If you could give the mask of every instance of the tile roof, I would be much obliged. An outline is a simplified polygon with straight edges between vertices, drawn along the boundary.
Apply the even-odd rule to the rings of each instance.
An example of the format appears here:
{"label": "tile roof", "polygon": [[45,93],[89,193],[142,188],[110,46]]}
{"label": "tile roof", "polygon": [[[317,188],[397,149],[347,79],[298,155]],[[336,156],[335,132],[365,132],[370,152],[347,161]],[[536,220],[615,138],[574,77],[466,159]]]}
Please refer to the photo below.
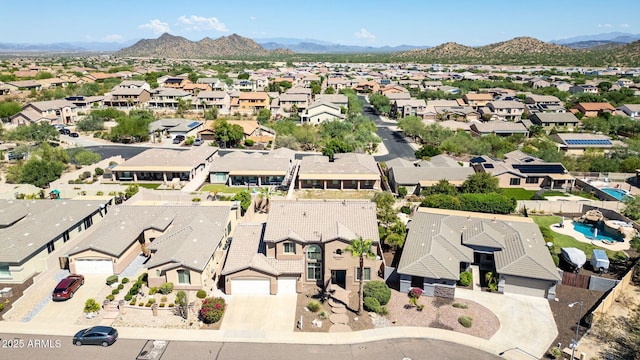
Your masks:
{"label": "tile roof", "polygon": [[350,179],[364,176],[370,178],[381,177],[376,162],[373,156],[367,154],[345,153],[341,153],[334,156],[334,161],[330,162],[328,156],[314,155],[305,156],[301,161],[298,175],[300,179],[314,179],[321,175],[332,176],[333,179]]}
{"label": "tile roof", "polygon": [[272,173],[279,173],[286,175],[292,162],[295,157],[295,153],[278,152],[276,153],[273,152],[268,154],[256,153],[232,152],[224,156],[214,159],[209,169],[210,172],[224,172],[239,175],[243,173],[247,173],[263,171],[268,171]]}
{"label": "tile roof", "polygon": [[401,259],[398,268],[398,273],[440,279],[459,280],[460,262],[473,262],[473,250],[470,246],[479,246],[493,249],[496,271],[501,274],[547,280],[560,280],[557,269],[550,255],[538,226],[529,219],[496,215],[420,208],[410,224]]}
{"label": "tile roof", "polygon": [[83,221],[86,217],[96,212],[107,201],[67,200],[38,200],[34,201],[24,200],[0,200],[0,250],[0,262],[17,263],[24,261],[42,249],[51,240],[61,237],[63,233],[73,228]]}
{"label": "tile roof", "polygon": [[217,152],[219,148],[208,146],[200,146],[198,147],[193,147],[188,150],[163,149],[157,148],[148,149],[141,153],[129,159],[113,168],[113,171],[133,171],[142,169],[170,167],[181,168],[189,170],[203,163]]}
{"label": "tile roof", "polygon": [[326,242],[337,239],[348,241],[358,237],[365,239],[372,239],[375,244],[379,242],[375,204],[369,201],[284,201],[272,200],[263,241],[273,243],[289,239],[294,239],[303,243]]}
{"label": "tile roof", "polygon": [[414,184],[418,184],[422,182],[437,182],[444,179],[449,181],[451,183],[458,183],[463,182],[471,175],[475,173],[474,169],[470,167],[462,167],[458,166],[457,168],[449,167],[393,167],[391,171],[393,172],[393,177],[396,183],[405,185]]}

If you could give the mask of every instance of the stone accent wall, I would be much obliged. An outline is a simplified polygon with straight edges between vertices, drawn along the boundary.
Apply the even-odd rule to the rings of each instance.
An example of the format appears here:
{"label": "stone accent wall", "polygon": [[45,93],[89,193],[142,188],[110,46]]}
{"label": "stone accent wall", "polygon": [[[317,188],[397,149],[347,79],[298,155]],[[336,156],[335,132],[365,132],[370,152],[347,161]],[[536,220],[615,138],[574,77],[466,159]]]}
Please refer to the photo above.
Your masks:
{"label": "stone accent wall", "polygon": [[453,299],[454,299],[455,295],[455,287],[442,286],[436,285],[434,289],[434,291],[433,296],[438,297]]}

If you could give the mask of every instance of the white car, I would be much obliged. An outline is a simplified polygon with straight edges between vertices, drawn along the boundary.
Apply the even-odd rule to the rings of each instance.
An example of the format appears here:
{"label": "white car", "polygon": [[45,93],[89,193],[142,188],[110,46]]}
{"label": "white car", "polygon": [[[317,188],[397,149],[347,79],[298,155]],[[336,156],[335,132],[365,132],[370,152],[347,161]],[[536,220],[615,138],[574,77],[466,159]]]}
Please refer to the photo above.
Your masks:
{"label": "white car", "polygon": [[201,138],[195,138],[193,144],[195,146],[199,146],[203,144],[204,142],[205,141]]}

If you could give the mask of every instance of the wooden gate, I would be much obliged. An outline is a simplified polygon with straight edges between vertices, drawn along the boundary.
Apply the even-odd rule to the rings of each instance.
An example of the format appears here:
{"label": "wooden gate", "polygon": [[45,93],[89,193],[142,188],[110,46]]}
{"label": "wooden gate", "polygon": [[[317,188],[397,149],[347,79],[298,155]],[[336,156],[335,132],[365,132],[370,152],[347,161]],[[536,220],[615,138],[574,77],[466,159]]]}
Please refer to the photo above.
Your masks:
{"label": "wooden gate", "polygon": [[577,274],[565,271],[563,274],[562,283],[564,285],[566,285],[581,288],[588,288],[590,277],[589,275]]}

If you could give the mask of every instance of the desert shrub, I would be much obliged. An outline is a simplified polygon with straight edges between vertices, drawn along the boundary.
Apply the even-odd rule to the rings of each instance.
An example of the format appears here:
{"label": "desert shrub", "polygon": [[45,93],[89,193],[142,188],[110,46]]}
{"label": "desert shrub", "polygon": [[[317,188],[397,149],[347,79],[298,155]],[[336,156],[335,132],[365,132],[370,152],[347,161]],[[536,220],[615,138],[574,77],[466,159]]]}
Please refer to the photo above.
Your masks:
{"label": "desert shrub", "polygon": [[96,300],[92,298],[90,298],[85,301],[84,312],[88,313],[95,312],[99,311],[101,307],[100,304],[98,304]]}
{"label": "desert shrub", "polygon": [[153,287],[149,289],[149,295],[153,295],[158,292],[158,288],[157,287]]}
{"label": "desert shrub", "polygon": [[100,168],[101,167],[96,167],[94,171],[95,171],[95,175],[100,176],[104,174],[104,169]]}
{"label": "desert shrub", "polygon": [[[131,301],[133,299],[133,295],[129,293],[128,293],[124,296],[124,300],[127,301]],[[134,302],[136,301],[134,300],[133,300]]]}
{"label": "desert shrub", "polygon": [[408,206],[402,206],[400,210],[402,214],[403,213],[409,215],[411,212],[411,208]]}
{"label": "desert shrub", "polygon": [[320,319],[324,320],[328,318],[329,316],[328,312],[323,310],[318,316]]}
{"label": "desert shrub", "polygon": [[562,350],[558,347],[554,347],[550,349],[549,349],[548,353],[552,358],[557,359],[561,357],[562,355]]}
{"label": "desert shrub", "polygon": [[466,309],[468,308],[468,305],[467,304],[459,303],[455,303],[451,305],[455,308]]}
{"label": "desert shrub", "polygon": [[119,294],[119,289],[115,288],[117,289],[113,289],[111,293],[113,294],[111,295],[115,295]]}
{"label": "desert shrub", "polygon": [[174,286],[172,282],[168,282],[163,284],[158,288],[158,291],[162,294],[166,295],[171,293],[173,290]]}
{"label": "desert shrub", "polygon": [[223,316],[226,305],[224,299],[219,297],[214,298],[206,298],[203,302],[202,308],[200,310],[200,316],[203,322],[211,324],[216,322],[220,320]]}
{"label": "desert shrub", "polygon": [[383,316],[387,316],[389,312],[386,306],[381,306],[379,311],[378,314]]}
{"label": "desert shrub", "polygon": [[378,300],[374,297],[365,297],[363,303],[365,310],[370,311],[377,313],[379,312],[382,306],[380,304]]}
{"label": "desert shrub", "polygon": [[165,307],[165,303],[160,303],[159,306],[160,307],[164,308]]}
{"label": "desert shrub", "polygon": [[118,282],[118,276],[116,275],[112,275],[106,278],[106,284],[110,286],[111,285],[117,282]]}
{"label": "desert shrub", "polygon": [[132,299],[129,304],[131,306],[135,306],[136,302],[136,299]]}
{"label": "desert shrub", "polygon": [[363,289],[364,297],[370,297],[374,298],[378,301],[379,305],[383,305],[387,304],[390,299],[391,295],[391,291],[385,282],[377,280],[373,281],[370,281],[365,284]]}
{"label": "desert shrub", "polygon": [[408,193],[407,187],[401,186],[399,187],[398,188],[398,193],[399,197],[400,197],[404,198]]}
{"label": "desert shrub", "polygon": [[417,305],[417,310],[419,311],[423,311],[425,307],[425,305],[424,304],[421,304]]}
{"label": "desert shrub", "polygon": [[249,147],[254,145],[254,140],[250,139],[246,139],[244,142],[246,146],[250,146]]}
{"label": "desert shrub", "polygon": [[130,280],[126,277],[122,279],[121,282],[123,284],[127,284],[129,281]]}
{"label": "desert shrub", "polygon": [[113,294],[110,294],[106,296],[106,298],[107,300],[112,301],[116,298],[115,297]]}
{"label": "desert shrub", "polygon": [[460,274],[460,278],[459,283],[461,286],[470,286],[472,282],[472,273],[468,271],[465,271]]}
{"label": "desert shrub", "polygon": [[149,298],[151,299],[148,299],[148,303],[151,304],[153,304],[157,301],[153,298]]}
{"label": "desert shrub", "polygon": [[200,290],[197,291],[196,296],[197,298],[202,299],[206,298],[206,294],[207,295],[205,290],[200,289]]}
{"label": "desert shrub", "polygon": [[162,302],[166,302],[167,300],[167,296],[162,296],[160,300]]}
{"label": "desert shrub", "polygon": [[124,287],[124,285],[123,284],[119,284],[117,288],[118,290],[122,290]]}
{"label": "desert shrub", "polygon": [[460,316],[458,319],[458,321],[462,326],[466,328],[470,328],[472,325],[472,318],[467,316]]}
{"label": "desert shrub", "polygon": [[0,311],[1,313],[4,309],[4,304],[2,303],[0,303]]}
{"label": "desert shrub", "polygon": [[141,274],[138,278],[138,282],[143,283],[147,283],[148,279],[148,274],[146,273]]}
{"label": "desert shrub", "polygon": [[175,304],[173,303],[169,303],[168,307],[170,307],[170,308],[175,306]]}
{"label": "desert shrub", "polygon": [[138,306],[142,307],[142,305],[143,307],[145,303],[143,302],[139,302]]}
{"label": "desert shrub", "polygon": [[151,307],[152,305],[152,303],[150,302],[148,302],[143,306],[147,307]]}
{"label": "desert shrub", "polygon": [[314,312],[314,313],[319,311],[321,307],[321,305],[319,302],[315,301],[312,301],[308,303],[307,308],[309,311]]}

